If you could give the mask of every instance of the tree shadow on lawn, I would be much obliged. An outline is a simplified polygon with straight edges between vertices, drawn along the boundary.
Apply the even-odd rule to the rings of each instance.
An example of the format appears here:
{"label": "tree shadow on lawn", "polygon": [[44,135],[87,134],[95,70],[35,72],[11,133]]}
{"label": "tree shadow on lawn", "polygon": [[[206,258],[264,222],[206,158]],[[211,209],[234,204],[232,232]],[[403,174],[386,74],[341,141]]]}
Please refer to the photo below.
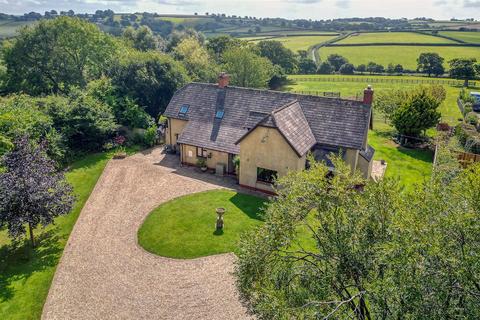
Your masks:
{"label": "tree shadow on lawn", "polygon": [[268,200],[262,199],[255,196],[237,193],[229,199],[231,203],[241,210],[245,214],[252,219],[258,220],[260,221],[264,221],[263,216],[264,208]]}
{"label": "tree shadow on lawn", "polygon": [[397,150],[404,155],[408,156],[417,160],[428,163],[433,163],[433,153],[431,150],[423,148],[416,149],[403,147],[398,145]]}
{"label": "tree shadow on lawn", "polygon": [[21,280],[27,280],[30,276],[36,272],[42,271],[47,268],[56,266],[62,252],[62,249],[59,243],[59,238],[56,233],[56,228],[55,228],[36,236],[37,246],[35,249],[31,248],[30,239],[25,239],[22,244],[14,243],[0,247],[0,302],[4,302],[12,299],[15,293],[11,283]]}

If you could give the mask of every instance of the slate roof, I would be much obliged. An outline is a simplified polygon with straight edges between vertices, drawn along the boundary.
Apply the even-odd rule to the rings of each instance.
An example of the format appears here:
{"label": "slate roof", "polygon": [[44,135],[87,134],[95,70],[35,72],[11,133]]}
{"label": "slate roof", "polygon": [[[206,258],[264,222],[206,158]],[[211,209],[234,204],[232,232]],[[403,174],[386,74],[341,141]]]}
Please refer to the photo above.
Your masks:
{"label": "slate roof", "polygon": [[[189,120],[177,142],[235,154],[239,154],[239,145],[235,143],[256,125],[278,127],[287,140],[298,154],[302,154],[312,142],[312,135],[316,144],[318,144],[363,150],[367,147],[364,144],[370,121],[371,108],[358,101],[303,95],[273,91],[236,87],[231,86],[220,89],[216,84],[190,83],[176,92],[166,109],[164,115],[172,118]],[[179,111],[182,105],[190,105],[186,116],[179,116]],[[215,118],[215,112],[220,109],[224,111],[224,115],[222,119]]]}

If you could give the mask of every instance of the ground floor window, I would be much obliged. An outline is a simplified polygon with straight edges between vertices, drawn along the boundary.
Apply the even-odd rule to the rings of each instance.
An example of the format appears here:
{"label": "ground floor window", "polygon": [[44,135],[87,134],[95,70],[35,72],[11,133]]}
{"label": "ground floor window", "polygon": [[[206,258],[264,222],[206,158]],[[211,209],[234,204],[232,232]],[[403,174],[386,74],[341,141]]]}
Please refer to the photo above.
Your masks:
{"label": "ground floor window", "polygon": [[200,157],[207,158],[208,154],[207,150],[203,148],[199,147],[197,147],[196,150],[197,157]]}
{"label": "ground floor window", "polygon": [[269,183],[273,183],[274,181],[277,177],[277,171],[267,169],[263,168],[257,167],[257,180],[258,182]]}

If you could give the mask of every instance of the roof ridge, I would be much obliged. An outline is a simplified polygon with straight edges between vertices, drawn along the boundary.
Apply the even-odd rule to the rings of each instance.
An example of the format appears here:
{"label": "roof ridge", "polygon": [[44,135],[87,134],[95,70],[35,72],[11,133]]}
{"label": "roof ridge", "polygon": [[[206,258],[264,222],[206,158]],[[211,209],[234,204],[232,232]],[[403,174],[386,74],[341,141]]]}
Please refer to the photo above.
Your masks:
{"label": "roof ridge", "polygon": [[[251,91],[260,92],[272,94],[290,95],[296,97],[300,96],[305,97],[310,97],[315,98],[321,100],[333,101],[348,102],[353,103],[364,106],[362,101],[340,98],[325,97],[314,95],[303,94],[295,92],[287,92],[275,90],[257,88],[253,88],[236,86],[228,86],[224,89],[238,89],[246,91]],[[199,85],[203,85],[218,88],[218,86],[216,83],[196,82],[191,82],[184,86],[187,86],[192,84]]]}
{"label": "roof ridge", "polygon": [[296,103],[298,103],[300,102],[296,99],[276,109],[272,110],[271,115],[272,113],[272,115],[281,111],[291,106]]}

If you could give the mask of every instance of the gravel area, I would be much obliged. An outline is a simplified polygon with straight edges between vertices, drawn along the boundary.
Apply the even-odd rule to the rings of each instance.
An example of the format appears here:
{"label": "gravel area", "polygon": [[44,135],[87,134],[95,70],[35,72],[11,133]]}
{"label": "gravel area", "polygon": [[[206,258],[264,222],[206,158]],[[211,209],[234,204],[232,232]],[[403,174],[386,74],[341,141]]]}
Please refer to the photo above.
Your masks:
{"label": "gravel area", "polygon": [[137,243],[137,231],[149,212],[162,203],[182,195],[216,188],[233,186],[230,181],[207,174],[197,174],[193,168],[178,168],[178,157],[162,155],[160,147],[120,160],[113,160],[109,162],[84,208],[74,228],[57,269],[43,312],[42,319],[248,319],[246,310],[239,301],[232,274],[235,257],[232,253],[189,260],[178,260],[156,256],[145,251]]}

